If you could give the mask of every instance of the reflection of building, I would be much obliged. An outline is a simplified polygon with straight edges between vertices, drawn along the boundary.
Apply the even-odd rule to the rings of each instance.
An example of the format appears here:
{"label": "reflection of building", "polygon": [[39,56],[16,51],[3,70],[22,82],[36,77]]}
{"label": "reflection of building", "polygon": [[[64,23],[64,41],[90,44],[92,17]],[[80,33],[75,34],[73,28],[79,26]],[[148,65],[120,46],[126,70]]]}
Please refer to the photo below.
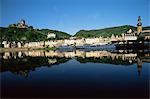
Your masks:
{"label": "reflection of building", "polygon": [[[137,63],[138,73],[140,77],[141,73],[142,67],[142,62],[148,62],[150,61],[148,57],[150,56],[150,54],[145,54],[141,56],[138,56],[137,53],[133,53],[124,51],[115,52],[101,51],[91,51],[85,52],[87,51],[83,51],[75,50],[77,51],[68,52],[50,51],[37,51],[13,52],[7,52],[3,53],[1,58],[2,62],[2,65],[1,72],[7,71],[11,71],[14,73],[18,74],[23,75],[26,77],[29,75],[27,75],[31,70],[34,71],[35,69],[35,68],[43,66],[52,66],[52,65],[66,62],[70,59],[74,58],[81,63],[84,62],[84,63],[89,62],[100,63],[119,64],[126,66],[126,65],[130,65],[134,63]],[[12,66],[13,64],[11,63],[17,63],[13,66]]]}
{"label": "reflection of building", "polygon": [[53,64],[57,62],[57,60],[55,59],[48,59],[48,62],[49,64]]}

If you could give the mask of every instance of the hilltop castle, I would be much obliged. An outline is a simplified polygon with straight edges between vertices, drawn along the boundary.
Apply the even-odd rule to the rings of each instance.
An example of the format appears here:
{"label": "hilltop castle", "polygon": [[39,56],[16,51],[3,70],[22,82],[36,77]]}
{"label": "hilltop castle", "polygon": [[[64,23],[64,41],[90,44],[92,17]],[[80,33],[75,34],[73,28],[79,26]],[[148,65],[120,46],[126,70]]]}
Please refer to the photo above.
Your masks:
{"label": "hilltop castle", "polygon": [[22,19],[20,23],[17,24],[17,27],[20,28],[27,28],[28,26],[27,24],[26,26],[25,20]]}
{"label": "hilltop castle", "polygon": [[26,21],[22,19],[19,23],[15,24],[10,24],[9,27],[13,27],[22,28],[28,28],[28,25],[24,22]]}

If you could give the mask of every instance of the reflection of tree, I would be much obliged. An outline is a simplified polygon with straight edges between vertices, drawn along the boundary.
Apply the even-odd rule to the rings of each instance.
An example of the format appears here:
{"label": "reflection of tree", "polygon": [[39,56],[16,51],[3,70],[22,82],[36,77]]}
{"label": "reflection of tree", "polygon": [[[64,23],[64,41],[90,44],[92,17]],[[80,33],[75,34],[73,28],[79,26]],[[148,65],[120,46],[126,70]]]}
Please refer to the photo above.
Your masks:
{"label": "reflection of tree", "polygon": [[[38,67],[47,66],[49,67],[55,64],[58,64],[67,62],[69,59],[65,58],[61,58],[55,57],[51,58],[53,57],[34,57],[26,56],[22,58],[14,58],[6,59],[2,59],[2,63],[1,72],[10,71],[15,74],[19,74],[24,76],[27,77],[29,72],[32,71],[33,71]],[[57,63],[49,64],[48,59],[54,59],[58,60],[55,62]]]}
{"label": "reflection of tree", "polygon": [[133,63],[130,63],[130,62],[126,60],[122,60],[122,58],[120,57],[116,59],[117,58],[113,59],[111,58],[113,57],[105,57],[107,56],[100,58],[96,58],[92,57],[88,58],[77,57],[77,61],[79,61],[81,63],[91,62],[94,63],[106,63],[120,65],[118,64],[125,65],[129,65]]}
{"label": "reflection of tree", "polygon": [[[47,56],[44,54],[38,53],[38,54],[31,53],[31,55],[30,57],[28,54],[22,53],[8,53],[4,55],[4,53],[1,53],[1,55],[0,60],[1,58],[0,72],[10,71],[11,72],[15,74],[23,75],[24,77],[28,77],[28,74],[32,71],[33,71],[38,67],[46,66],[50,67],[54,65],[67,62],[73,56],[70,56],[69,55],[71,55],[70,52],[62,53],[56,53],[55,51],[54,55],[50,55],[54,52],[48,54],[46,54],[51,56]],[[123,51],[123,52],[106,53],[106,52],[101,53],[95,52],[89,53],[91,52],[85,52],[82,54],[77,54],[80,56],[76,56],[76,60],[80,62],[81,63],[85,63],[89,62],[96,63],[103,63],[121,65],[130,65],[134,63],[138,63],[137,64],[139,75],[142,69],[142,61],[148,61],[150,60],[146,58],[150,56],[150,54],[149,53],[141,52],[133,52],[133,55],[131,52],[127,53]],[[84,58],[83,56],[84,54]],[[73,54],[74,56],[74,53]],[[33,57],[32,55],[33,54]]]}

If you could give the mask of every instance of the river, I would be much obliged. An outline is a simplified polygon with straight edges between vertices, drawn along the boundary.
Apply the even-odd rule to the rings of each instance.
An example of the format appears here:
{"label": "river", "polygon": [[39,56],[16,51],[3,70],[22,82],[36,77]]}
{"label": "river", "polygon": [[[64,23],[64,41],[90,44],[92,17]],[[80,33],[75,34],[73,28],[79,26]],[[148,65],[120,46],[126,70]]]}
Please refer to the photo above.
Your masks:
{"label": "river", "polygon": [[149,98],[149,84],[150,76],[149,78],[150,62],[150,55],[149,51],[118,50],[109,52],[110,51],[83,51],[77,50],[72,52],[50,51],[35,51],[5,52],[1,53],[1,65],[0,72],[1,79],[0,77],[1,83],[1,97],[4,98],[63,98],[61,97],[68,98],[76,98],[80,97],[89,98],[98,98],[96,97],[103,98]]}

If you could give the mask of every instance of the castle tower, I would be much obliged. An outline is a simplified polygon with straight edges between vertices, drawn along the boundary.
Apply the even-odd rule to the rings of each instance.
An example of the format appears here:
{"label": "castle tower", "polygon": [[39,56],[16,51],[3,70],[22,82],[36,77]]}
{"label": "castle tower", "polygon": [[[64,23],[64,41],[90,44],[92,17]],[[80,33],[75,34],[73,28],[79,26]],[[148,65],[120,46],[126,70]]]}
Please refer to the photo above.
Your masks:
{"label": "castle tower", "polygon": [[22,19],[21,21],[21,25],[23,25],[24,27],[25,23],[25,20]]}
{"label": "castle tower", "polygon": [[22,19],[20,22],[20,23],[17,24],[17,27],[20,28],[27,28],[28,27],[25,22],[26,21]]}
{"label": "castle tower", "polygon": [[142,32],[142,25],[140,15],[138,18],[137,31],[138,36],[139,34],[140,33]]}

